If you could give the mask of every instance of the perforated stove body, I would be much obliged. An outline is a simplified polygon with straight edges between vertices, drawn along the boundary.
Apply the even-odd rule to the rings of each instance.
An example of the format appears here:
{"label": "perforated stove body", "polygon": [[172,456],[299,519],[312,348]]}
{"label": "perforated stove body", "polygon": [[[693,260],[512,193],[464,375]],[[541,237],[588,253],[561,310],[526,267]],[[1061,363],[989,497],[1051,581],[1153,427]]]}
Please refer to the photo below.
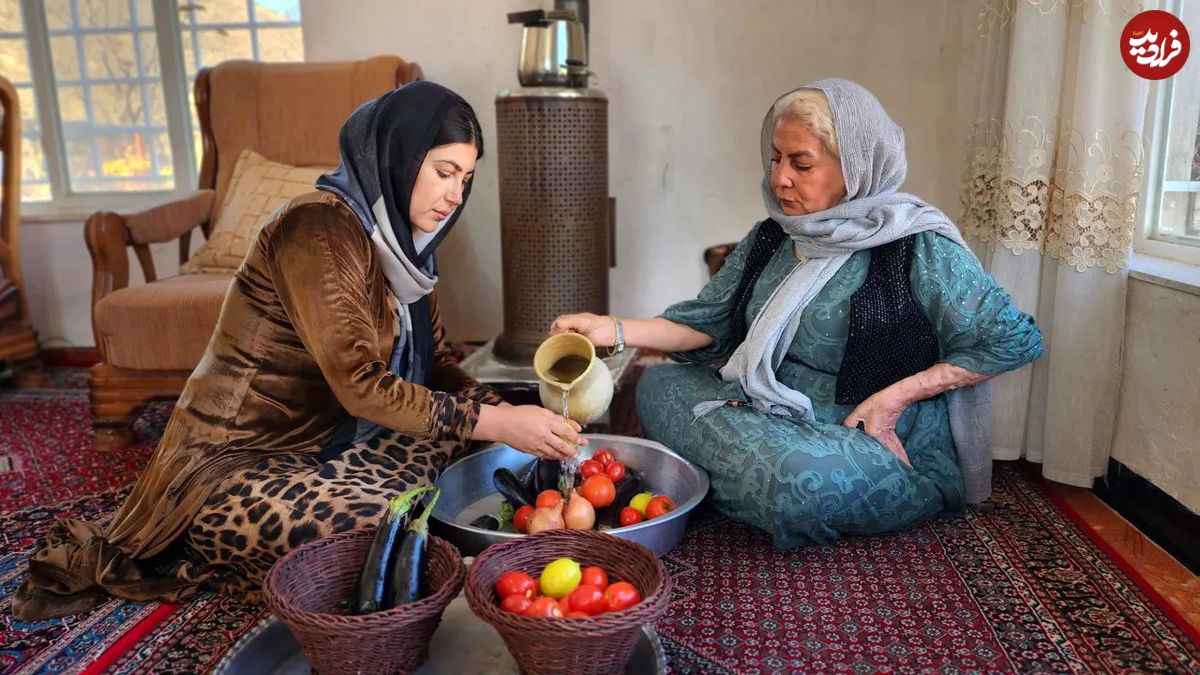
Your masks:
{"label": "perforated stove body", "polygon": [[608,313],[608,272],[611,260],[611,207],[608,192],[608,101],[603,91],[583,88],[522,88],[502,91],[496,98],[504,313],[504,330],[495,343],[495,354],[503,360],[521,363],[529,362],[555,316],[572,312]]}

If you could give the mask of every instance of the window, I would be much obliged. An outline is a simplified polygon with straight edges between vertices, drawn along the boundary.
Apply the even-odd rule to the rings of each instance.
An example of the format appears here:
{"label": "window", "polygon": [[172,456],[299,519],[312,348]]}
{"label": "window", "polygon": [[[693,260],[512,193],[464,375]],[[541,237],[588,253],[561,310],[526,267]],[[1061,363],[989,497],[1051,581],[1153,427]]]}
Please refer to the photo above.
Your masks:
{"label": "window", "polygon": [[191,85],[200,68],[233,58],[279,61],[303,61],[299,0],[0,0],[0,68],[18,88],[22,110],[22,200],[65,202],[115,193],[170,191],[194,186],[200,156],[199,131]]}
{"label": "window", "polygon": [[[1149,187],[1146,203],[1146,225],[1137,240],[1136,248],[1144,253],[1200,264],[1200,60],[1194,52],[1181,71],[1174,76],[1156,84],[1151,151],[1149,158]],[[1194,31],[1200,26],[1200,0],[1187,0],[1164,8],[1174,13]]]}

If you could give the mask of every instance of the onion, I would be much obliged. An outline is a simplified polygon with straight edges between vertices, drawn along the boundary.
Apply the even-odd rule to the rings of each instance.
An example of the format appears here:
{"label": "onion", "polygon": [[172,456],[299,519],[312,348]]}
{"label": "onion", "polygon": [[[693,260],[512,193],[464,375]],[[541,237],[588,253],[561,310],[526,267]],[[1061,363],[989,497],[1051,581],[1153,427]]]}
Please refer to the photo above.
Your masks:
{"label": "onion", "polygon": [[579,530],[587,530],[593,528],[596,518],[595,509],[589,501],[580,495],[578,491],[572,491],[568,503],[563,509],[562,518],[567,528]]}
{"label": "onion", "polygon": [[533,534],[547,530],[561,529],[564,527],[563,512],[563,504],[561,501],[554,507],[542,507],[536,508],[527,525],[526,533]]}

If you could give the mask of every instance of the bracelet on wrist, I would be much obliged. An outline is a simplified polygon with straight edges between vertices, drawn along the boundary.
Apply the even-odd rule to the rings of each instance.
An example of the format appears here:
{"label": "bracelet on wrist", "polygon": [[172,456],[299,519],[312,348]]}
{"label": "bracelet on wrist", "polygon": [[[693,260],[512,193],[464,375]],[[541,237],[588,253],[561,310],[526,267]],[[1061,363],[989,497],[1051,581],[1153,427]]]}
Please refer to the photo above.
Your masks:
{"label": "bracelet on wrist", "polygon": [[621,322],[617,317],[610,315],[614,325],[614,342],[613,346],[607,348],[609,357],[613,356],[622,352],[625,346],[623,331],[623,326]]}

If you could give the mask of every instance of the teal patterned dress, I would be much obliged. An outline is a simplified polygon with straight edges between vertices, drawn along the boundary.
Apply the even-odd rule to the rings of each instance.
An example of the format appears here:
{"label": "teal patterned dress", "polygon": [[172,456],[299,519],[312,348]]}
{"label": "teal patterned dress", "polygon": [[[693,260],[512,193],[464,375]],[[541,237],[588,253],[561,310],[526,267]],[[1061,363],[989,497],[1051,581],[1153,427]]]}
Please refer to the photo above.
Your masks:
{"label": "teal patterned dress", "polygon": [[[937,514],[963,510],[962,486],[944,395],[913,404],[899,418],[896,429],[912,463],[911,469],[866,432],[841,426],[855,406],[835,404],[835,386],[848,334],[851,295],[866,280],[870,251],[856,252],[802,313],[800,329],[776,375],[782,383],[811,397],[816,421],[763,413],[749,407],[725,406],[696,419],[691,410],[699,402],[727,399],[746,400],[739,385],[723,383],[716,366],[738,346],[729,341],[729,326],[738,284],[757,225],[695,299],[672,305],[662,316],[713,337],[711,346],[671,356],[680,363],[649,368],[637,388],[637,411],[646,434],[708,469],[715,503],[724,513],[769,532],[778,548],[833,541],[844,535],[878,534],[906,528]],[[995,375],[1027,364],[1042,354],[1042,337],[1033,319],[1014,308],[1010,297],[969,253],[939,234],[917,234],[910,276],[914,297],[939,337],[941,360],[981,374]],[[749,326],[772,292],[798,264],[787,237],[761,273],[745,312]]]}

